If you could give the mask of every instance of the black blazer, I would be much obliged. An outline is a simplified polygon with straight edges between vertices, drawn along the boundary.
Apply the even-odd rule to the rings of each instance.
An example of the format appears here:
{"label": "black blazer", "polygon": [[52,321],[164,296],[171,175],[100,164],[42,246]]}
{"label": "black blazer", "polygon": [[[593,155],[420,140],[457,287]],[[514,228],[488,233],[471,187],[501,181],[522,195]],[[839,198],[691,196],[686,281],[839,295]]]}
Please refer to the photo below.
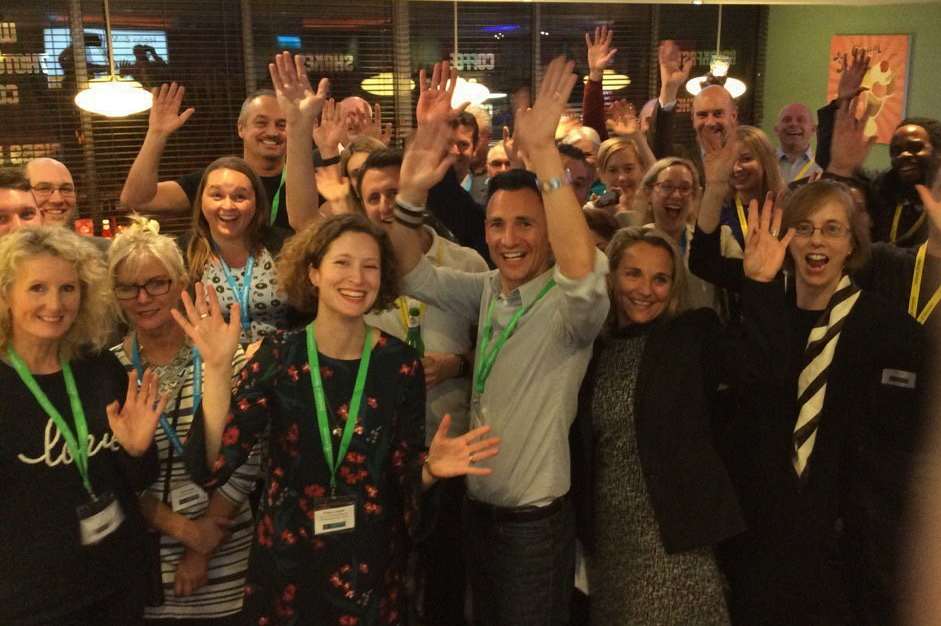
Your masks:
{"label": "black blazer", "polygon": [[[655,322],[651,325],[637,374],[634,415],[641,464],[664,547],[669,554],[715,544],[744,530],[744,524],[733,486],[714,442],[713,423],[719,374],[723,368],[716,361],[716,354],[722,351],[723,336],[717,316],[707,308],[685,313],[673,319]],[[592,526],[593,478],[592,400],[598,358],[593,358],[580,391],[579,408],[572,432],[573,474],[573,494],[576,504],[579,537],[590,553],[593,547]],[[596,356],[605,348],[603,336],[595,345]]]}
{"label": "black blazer", "polygon": [[743,282],[744,330],[736,388],[748,392],[739,394],[738,409],[723,438],[732,444],[728,462],[749,529],[726,546],[726,572],[731,582],[731,607],[735,621],[751,625],[822,624],[886,625],[893,623],[897,554],[912,465],[921,428],[918,419],[924,345],[922,327],[894,306],[864,291],[846,321],[830,367],[820,425],[805,479],[799,481],[791,466],[792,435],[797,413],[796,388],[802,361],[801,337],[795,333],[793,308],[780,280],[769,283]]}

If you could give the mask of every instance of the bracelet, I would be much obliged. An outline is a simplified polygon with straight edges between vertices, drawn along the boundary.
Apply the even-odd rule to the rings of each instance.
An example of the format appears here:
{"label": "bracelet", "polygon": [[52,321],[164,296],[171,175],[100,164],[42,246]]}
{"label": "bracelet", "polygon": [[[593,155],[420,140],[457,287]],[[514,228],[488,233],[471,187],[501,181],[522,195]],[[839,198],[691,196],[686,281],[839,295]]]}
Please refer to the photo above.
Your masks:
{"label": "bracelet", "polygon": [[556,190],[566,185],[570,185],[572,182],[571,172],[566,168],[562,176],[558,176],[545,180],[539,180],[537,181],[540,188],[543,193],[548,193]]}
{"label": "bracelet", "polygon": [[424,222],[425,214],[425,210],[409,204],[396,198],[393,208],[393,216],[396,221],[404,226],[415,229],[421,227]]}
{"label": "bracelet", "polygon": [[326,158],[321,160],[318,167],[327,167],[341,163],[340,162],[341,158],[338,154],[337,156]]}

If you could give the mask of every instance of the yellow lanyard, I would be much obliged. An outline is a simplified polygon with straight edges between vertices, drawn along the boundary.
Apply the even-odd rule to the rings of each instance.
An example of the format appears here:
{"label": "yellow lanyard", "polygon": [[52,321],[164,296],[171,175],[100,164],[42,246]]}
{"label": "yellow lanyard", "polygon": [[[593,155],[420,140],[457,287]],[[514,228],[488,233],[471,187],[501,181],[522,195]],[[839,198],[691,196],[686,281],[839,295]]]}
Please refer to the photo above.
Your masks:
{"label": "yellow lanyard", "polygon": [[921,324],[925,323],[941,299],[941,285],[938,286],[933,294],[919,315],[917,311],[927,251],[927,242],[919,247],[916,259],[910,294],[908,312],[913,317]]}
{"label": "yellow lanyard", "polygon": [[[900,238],[898,235],[898,229],[903,207],[903,203],[899,202],[896,207],[894,214],[889,237],[890,243],[895,243],[896,240]],[[911,235],[921,227],[925,217],[925,213],[923,212],[912,226],[901,238],[905,238]]]}
{"label": "yellow lanyard", "polygon": [[810,168],[813,163],[810,159],[796,175],[792,180],[792,182],[801,179],[807,172]]}
{"label": "yellow lanyard", "polygon": [[738,219],[740,224],[743,236],[743,239],[747,237],[748,229],[747,219],[743,205],[741,200],[736,194],[735,201]]}

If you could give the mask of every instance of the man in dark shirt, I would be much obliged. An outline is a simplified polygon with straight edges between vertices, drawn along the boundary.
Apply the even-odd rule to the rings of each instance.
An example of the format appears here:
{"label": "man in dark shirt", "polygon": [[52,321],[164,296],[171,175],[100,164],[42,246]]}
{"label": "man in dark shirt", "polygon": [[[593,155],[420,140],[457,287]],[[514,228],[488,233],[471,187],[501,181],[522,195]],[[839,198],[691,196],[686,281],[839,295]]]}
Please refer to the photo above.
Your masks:
{"label": "man in dark shirt", "polygon": [[[143,211],[186,210],[193,205],[203,171],[198,170],[174,180],[158,182],[160,160],[170,135],[182,126],[195,111],[191,107],[179,113],[185,88],[174,85],[163,85],[156,93],[150,114],[148,131],[140,151],[131,168],[121,194],[121,203],[132,209]],[[265,188],[273,216],[272,225],[287,228],[293,228],[286,209],[284,168],[287,138],[285,117],[279,106],[275,92],[265,89],[250,94],[243,103],[237,122],[237,131],[243,142],[243,158],[260,178]]]}

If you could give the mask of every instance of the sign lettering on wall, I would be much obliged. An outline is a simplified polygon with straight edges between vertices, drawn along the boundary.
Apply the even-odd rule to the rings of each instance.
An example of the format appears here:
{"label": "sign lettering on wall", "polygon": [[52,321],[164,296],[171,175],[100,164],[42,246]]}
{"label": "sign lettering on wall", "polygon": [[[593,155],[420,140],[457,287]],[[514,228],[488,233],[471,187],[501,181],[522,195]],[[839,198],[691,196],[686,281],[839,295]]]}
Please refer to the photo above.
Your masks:
{"label": "sign lettering on wall", "polygon": [[58,157],[61,152],[61,144],[57,143],[37,143],[35,144],[20,144],[0,145],[0,165],[22,165],[32,159],[42,157]]}
{"label": "sign lettering on wall", "polygon": [[0,84],[0,105],[15,105],[19,104],[19,90],[17,84]]}
{"label": "sign lettering on wall", "polygon": [[491,70],[495,69],[495,54],[491,53],[457,53],[459,54],[450,53],[450,62],[458,71],[472,71]]}
{"label": "sign lettering on wall", "polygon": [[17,40],[16,27],[15,23],[9,22],[0,22],[0,44],[5,44],[16,43]]}
{"label": "sign lettering on wall", "polygon": [[351,54],[342,54],[334,53],[316,54],[307,55],[305,62],[305,66],[308,71],[313,73],[326,72],[336,73],[337,72],[350,72],[354,71],[355,65],[355,57]]}

